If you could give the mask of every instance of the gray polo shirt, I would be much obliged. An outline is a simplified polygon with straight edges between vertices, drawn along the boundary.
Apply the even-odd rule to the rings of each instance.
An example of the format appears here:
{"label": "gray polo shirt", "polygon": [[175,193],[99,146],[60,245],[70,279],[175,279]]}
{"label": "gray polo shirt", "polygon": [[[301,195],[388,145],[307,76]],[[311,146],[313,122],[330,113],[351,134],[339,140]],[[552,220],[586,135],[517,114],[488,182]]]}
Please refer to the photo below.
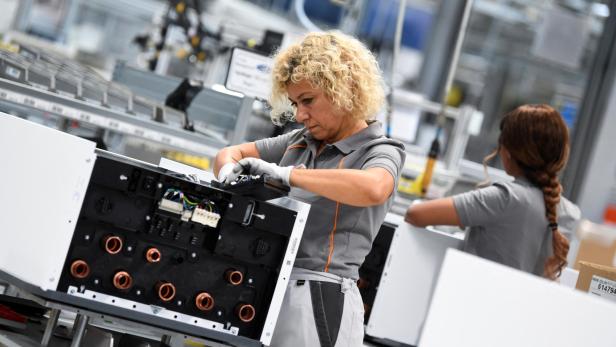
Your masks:
{"label": "gray polo shirt", "polygon": [[[312,204],[294,266],[311,270],[332,273],[343,277],[357,279],[360,266],[371,249],[372,243],[393,201],[394,193],[384,204],[370,207],[356,207],[342,204],[301,189],[293,187],[288,196]],[[396,187],[405,157],[404,147],[400,142],[384,137],[380,122],[371,122],[368,127],[357,133],[333,144],[327,144],[317,156],[320,141],[314,139],[306,129],[299,129],[280,136],[256,141],[256,146],[260,156],[263,160],[284,166],[304,164],[307,169],[331,169],[340,168],[353,169],[384,168],[394,177]]]}
{"label": "gray polo shirt", "polygon": [[[521,270],[539,275],[543,275],[543,266],[546,260],[552,253],[551,231],[548,227],[542,191],[524,178],[517,178],[512,182],[501,182],[495,183],[488,187],[457,195],[453,197],[454,204],[462,225],[470,228],[466,235],[464,250],[468,252]],[[581,215],[579,209],[572,203],[561,196],[561,201],[557,209],[559,230],[565,234],[571,235]]]}

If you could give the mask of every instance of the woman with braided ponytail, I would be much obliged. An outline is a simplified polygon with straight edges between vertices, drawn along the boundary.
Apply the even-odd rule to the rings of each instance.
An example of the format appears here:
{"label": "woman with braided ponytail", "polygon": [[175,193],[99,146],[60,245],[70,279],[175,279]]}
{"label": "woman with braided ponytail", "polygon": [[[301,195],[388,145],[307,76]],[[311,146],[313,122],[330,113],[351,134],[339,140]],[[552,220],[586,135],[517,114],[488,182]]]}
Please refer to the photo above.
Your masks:
{"label": "woman with braided ponytail", "polygon": [[451,197],[411,205],[406,214],[406,221],[416,226],[437,225],[456,225],[470,228],[465,239],[464,251],[525,271],[556,280],[565,264],[570,242],[561,232],[563,228],[570,230],[576,219],[579,219],[579,209],[569,201],[561,197],[562,188],[557,175],[564,167],[568,159],[569,147],[568,130],[560,114],[548,105],[523,105],[506,114],[500,123],[499,148],[484,159],[484,164],[499,154],[506,172],[515,178],[513,182],[495,183],[477,190]]}

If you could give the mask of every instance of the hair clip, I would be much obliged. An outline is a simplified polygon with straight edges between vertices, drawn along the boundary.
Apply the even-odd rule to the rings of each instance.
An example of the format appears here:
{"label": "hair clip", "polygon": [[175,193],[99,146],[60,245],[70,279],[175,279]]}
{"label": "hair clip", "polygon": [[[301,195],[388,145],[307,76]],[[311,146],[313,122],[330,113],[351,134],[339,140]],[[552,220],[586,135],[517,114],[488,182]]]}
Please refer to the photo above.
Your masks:
{"label": "hair clip", "polygon": [[549,225],[548,226],[552,229],[550,230],[554,231],[558,229],[558,223],[549,223]]}

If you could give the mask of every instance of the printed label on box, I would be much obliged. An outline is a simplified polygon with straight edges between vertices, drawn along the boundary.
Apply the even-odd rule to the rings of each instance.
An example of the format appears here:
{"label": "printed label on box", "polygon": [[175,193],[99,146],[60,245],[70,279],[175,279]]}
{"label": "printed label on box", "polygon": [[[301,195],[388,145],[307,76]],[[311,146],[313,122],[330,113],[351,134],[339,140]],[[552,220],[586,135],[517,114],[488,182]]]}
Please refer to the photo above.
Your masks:
{"label": "printed label on box", "polygon": [[603,297],[616,303],[616,281],[611,280],[595,275],[592,278],[591,283],[589,288],[589,292],[593,294],[598,296]]}

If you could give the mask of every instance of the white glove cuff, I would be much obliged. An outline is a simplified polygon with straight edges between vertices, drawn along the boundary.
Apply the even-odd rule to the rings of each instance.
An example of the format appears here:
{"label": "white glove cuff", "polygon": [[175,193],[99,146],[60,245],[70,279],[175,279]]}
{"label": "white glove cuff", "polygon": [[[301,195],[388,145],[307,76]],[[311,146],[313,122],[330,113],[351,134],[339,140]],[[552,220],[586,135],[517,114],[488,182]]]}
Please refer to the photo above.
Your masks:
{"label": "white glove cuff", "polygon": [[226,163],[226,164],[222,166],[218,173],[218,177],[217,178],[219,182],[223,182],[228,175],[232,172],[235,165],[235,163],[229,162],[231,163]]}
{"label": "white glove cuff", "polygon": [[290,181],[290,176],[291,172],[294,168],[294,166],[288,166],[284,167],[280,167],[280,177],[283,183],[288,186],[290,187],[291,186]]}

